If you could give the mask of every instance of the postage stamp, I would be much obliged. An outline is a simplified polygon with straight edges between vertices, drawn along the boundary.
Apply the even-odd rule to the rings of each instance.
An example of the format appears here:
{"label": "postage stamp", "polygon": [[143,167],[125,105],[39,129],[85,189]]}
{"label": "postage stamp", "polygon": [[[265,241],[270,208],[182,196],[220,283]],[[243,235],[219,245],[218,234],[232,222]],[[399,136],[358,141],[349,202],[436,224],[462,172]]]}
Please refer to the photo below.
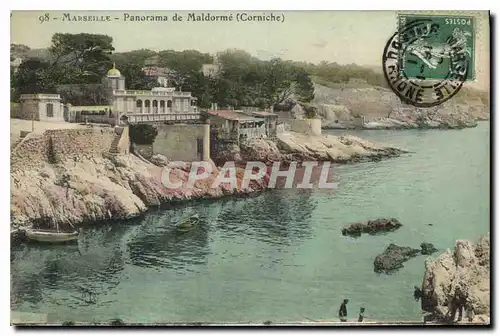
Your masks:
{"label": "postage stamp", "polygon": [[[403,45],[401,51],[401,70],[407,78],[445,80],[449,74],[449,70],[454,62],[453,58],[459,54],[469,58],[466,81],[474,80],[475,76],[474,68],[475,18],[470,16],[426,16],[410,14],[399,14],[398,19],[398,31],[400,40]],[[415,24],[419,22],[428,22],[424,25]],[[431,29],[426,30],[427,26]]]}
{"label": "postage stamp", "polygon": [[398,20],[398,30],[389,40],[384,50],[383,61],[384,74],[389,85],[396,95],[405,103],[419,107],[430,107],[440,105],[451,98],[460,91],[463,83],[474,78],[473,68],[474,40],[473,30],[474,22],[474,17],[464,17],[456,18],[439,16],[399,15]]}

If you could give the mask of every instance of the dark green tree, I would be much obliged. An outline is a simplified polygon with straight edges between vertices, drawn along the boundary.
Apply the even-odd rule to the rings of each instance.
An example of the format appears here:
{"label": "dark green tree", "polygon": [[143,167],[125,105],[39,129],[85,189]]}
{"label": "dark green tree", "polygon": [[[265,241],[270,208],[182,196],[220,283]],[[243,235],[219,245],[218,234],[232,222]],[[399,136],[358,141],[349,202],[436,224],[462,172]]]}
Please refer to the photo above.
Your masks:
{"label": "dark green tree", "polygon": [[147,90],[151,89],[157,85],[155,78],[147,77],[143,70],[143,66],[139,64],[131,62],[120,61],[120,63],[116,63],[116,67],[120,70],[121,74],[125,77],[126,81],[126,85],[128,89],[139,90]]}
{"label": "dark green tree", "polygon": [[148,124],[130,124],[129,127],[129,134],[131,142],[136,144],[145,145],[151,145],[154,141],[158,133],[157,129],[154,125]]}
{"label": "dark green tree", "polygon": [[114,48],[112,44],[113,41],[111,37],[106,35],[82,33],[78,34],[57,33],[52,36],[52,44],[49,49],[52,59],[52,67],[60,67],[69,66],[74,69],[72,83],[96,83],[100,82],[108,67],[111,62],[110,55]]}
{"label": "dark green tree", "polygon": [[314,86],[312,81],[308,73],[302,68],[298,68],[295,72],[295,83],[296,81],[295,90],[295,95],[299,101],[306,102],[311,102],[314,98]]}
{"label": "dark green tree", "polygon": [[50,63],[37,59],[29,59],[20,64],[17,71],[13,76],[12,84],[14,85],[15,93],[14,99],[16,102],[21,94],[46,93],[55,93],[57,83]]}

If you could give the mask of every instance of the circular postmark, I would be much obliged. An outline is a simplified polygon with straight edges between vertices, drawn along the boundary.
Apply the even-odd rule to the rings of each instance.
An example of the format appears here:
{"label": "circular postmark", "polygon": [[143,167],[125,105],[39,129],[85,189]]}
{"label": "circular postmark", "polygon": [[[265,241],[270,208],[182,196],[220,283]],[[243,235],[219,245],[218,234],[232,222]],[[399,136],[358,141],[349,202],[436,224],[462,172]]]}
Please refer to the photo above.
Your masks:
{"label": "circular postmark", "polygon": [[420,19],[404,25],[391,37],[384,48],[383,61],[383,72],[389,86],[396,95],[405,103],[419,107],[432,107],[443,103],[459,92],[468,75],[469,63],[469,56],[460,30],[455,29],[452,34],[443,33],[440,24],[435,22],[431,19]]}

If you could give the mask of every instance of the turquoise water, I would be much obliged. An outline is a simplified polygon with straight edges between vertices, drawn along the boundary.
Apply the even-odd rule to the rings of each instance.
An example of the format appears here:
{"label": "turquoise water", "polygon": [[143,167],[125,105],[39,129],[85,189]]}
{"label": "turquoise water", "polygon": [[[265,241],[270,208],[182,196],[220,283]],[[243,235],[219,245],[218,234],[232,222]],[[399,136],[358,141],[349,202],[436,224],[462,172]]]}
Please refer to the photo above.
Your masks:
{"label": "turquoise water", "polygon": [[[60,321],[108,321],[115,318],[137,323],[202,321],[209,322],[227,322],[302,321],[335,318],[342,299],[349,298],[349,318],[354,318],[362,305],[366,310],[366,317],[386,321],[421,320],[420,305],[412,299],[413,286],[421,284],[425,257],[419,256],[409,261],[393,275],[377,275],[373,270],[373,258],[391,243],[415,247],[425,240],[441,249],[452,248],[456,239],[475,239],[489,231],[489,123],[483,122],[476,128],[457,131],[367,131],[355,132],[327,131],[332,134],[352,133],[374,141],[394,145],[414,152],[401,157],[380,162],[339,166],[333,171],[339,184],[339,190],[273,190],[254,198],[202,203],[174,209],[151,211],[145,218],[86,229],[78,246],[19,246],[14,248],[11,258],[11,304],[13,310],[48,313]],[[365,236],[357,239],[342,237],[341,228],[351,222],[372,219],[380,217],[396,217],[404,224],[398,231],[380,236]],[[203,227],[185,234],[175,233],[172,221],[195,211],[203,218]]]}

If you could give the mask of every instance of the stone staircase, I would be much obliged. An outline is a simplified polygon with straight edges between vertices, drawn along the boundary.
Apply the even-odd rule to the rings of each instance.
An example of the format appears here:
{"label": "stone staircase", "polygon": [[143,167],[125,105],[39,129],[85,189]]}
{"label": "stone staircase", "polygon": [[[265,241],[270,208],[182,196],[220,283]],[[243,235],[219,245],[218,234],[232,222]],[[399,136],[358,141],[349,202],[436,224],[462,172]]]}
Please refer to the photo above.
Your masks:
{"label": "stone staircase", "polygon": [[115,134],[112,142],[110,146],[109,153],[114,155],[118,155],[120,153],[118,148],[118,144],[120,140],[122,135],[120,134]]}

